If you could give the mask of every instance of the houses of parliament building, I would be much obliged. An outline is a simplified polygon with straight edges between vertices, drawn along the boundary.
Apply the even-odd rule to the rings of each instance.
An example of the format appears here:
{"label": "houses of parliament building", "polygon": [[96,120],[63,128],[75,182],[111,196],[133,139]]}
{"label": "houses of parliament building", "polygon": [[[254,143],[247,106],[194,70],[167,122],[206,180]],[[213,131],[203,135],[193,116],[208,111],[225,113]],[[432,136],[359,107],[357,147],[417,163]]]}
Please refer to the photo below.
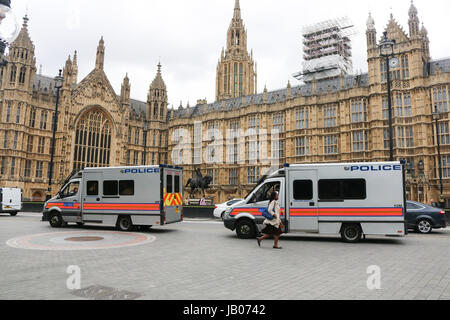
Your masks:
{"label": "houses of parliament building", "polygon": [[[385,59],[380,56],[379,45],[381,34],[377,34],[374,19],[369,15],[366,32],[367,40],[368,72],[361,75],[347,75],[321,80],[315,80],[293,87],[289,81],[283,90],[257,92],[257,70],[253,55],[247,48],[247,32],[242,19],[239,0],[236,0],[232,19],[227,35],[226,47],[222,50],[217,67],[216,102],[198,101],[197,105],[168,110],[168,95],[159,64],[145,103],[130,98],[130,82],[127,76],[123,80],[120,95],[114,91],[104,71],[105,49],[103,38],[98,45],[95,67],[84,79],[78,81],[77,53],[67,60],[63,72],[64,81],[60,93],[60,106],[57,118],[53,196],[73,169],[84,167],[173,164],[188,156],[190,160],[183,163],[185,183],[197,169],[214,179],[207,195],[217,202],[247,195],[268,168],[266,164],[251,160],[260,157],[262,141],[249,137],[239,140],[226,134],[237,129],[258,131],[264,129],[269,131],[268,152],[280,158],[279,163],[307,163],[385,161],[389,160],[389,136],[387,79]],[[395,40],[395,54],[401,63],[391,71],[395,158],[407,160],[407,195],[409,199],[424,202],[440,199],[437,138],[441,144],[442,157],[443,197],[450,200],[450,59],[432,60],[427,30],[419,21],[417,9],[411,3],[407,33],[391,15],[385,30],[389,39]],[[0,184],[4,187],[18,187],[24,189],[24,199],[39,201],[44,199],[47,193],[53,118],[55,114],[56,91],[53,79],[37,73],[34,46],[28,31],[29,18],[25,17],[21,32],[10,48],[7,66],[1,69],[0,80]],[[209,133],[212,128],[223,135],[223,164],[204,160],[209,157],[209,147],[215,140]],[[183,154],[178,152],[180,129],[193,137],[183,147]],[[437,133],[433,114],[436,105],[440,114]],[[270,140],[270,133],[275,128],[279,133],[277,144]],[[238,148],[246,159],[236,157]]]}

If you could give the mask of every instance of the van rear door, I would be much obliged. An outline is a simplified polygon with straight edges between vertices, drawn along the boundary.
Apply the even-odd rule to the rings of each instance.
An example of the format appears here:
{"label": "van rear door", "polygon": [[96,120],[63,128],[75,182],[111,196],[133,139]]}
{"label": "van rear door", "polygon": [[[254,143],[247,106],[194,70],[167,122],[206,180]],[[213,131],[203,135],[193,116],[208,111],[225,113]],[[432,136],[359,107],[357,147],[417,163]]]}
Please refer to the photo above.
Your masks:
{"label": "van rear door", "polygon": [[319,232],[318,197],[318,189],[317,180],[318,174],[316,170],[290,170],[287,178],[288,188],[288,201],[287,205],[288,209],[289,227],[290,232],[300,231],[315,232]]}
{"label": "van rear door", "polygon": [[161,224],[168,224],[182,221],[182,206],[183,202],[182,187],[183,180],[182,179],[182,170],[169,168],[164,168],[162,175],[163,177],[163,209],[165,213],[165,216],[163,215]]}

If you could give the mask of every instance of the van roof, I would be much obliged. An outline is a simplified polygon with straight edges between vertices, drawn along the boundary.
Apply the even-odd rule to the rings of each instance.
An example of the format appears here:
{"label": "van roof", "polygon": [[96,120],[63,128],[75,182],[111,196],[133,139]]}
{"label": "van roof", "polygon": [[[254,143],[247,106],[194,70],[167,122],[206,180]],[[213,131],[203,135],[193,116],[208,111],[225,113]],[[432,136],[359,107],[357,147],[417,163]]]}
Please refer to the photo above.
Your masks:
{"label": "van roof", "polygon": [[158,168],[161,166],[155,165],[149,165],[147,166],[131,166],[113,167],[102,167],[94,168],[88,167],[90,168],[86,168],[82,171],[102,170],[121,170],[133,168],[135,169],[146,168]]}
{"label": "van roof", "polygon": [[371,165],[369,166],[376,165],[397,165],[401,163],[400,161],[396,161],[392,162],[368,162],[348,163],[331,163],[311,164],[291,164],[287,167],[293,168],[292,167],[296,168],[301,167],[319,167],[340,166],[356,166],[354,165],[364,166]]}

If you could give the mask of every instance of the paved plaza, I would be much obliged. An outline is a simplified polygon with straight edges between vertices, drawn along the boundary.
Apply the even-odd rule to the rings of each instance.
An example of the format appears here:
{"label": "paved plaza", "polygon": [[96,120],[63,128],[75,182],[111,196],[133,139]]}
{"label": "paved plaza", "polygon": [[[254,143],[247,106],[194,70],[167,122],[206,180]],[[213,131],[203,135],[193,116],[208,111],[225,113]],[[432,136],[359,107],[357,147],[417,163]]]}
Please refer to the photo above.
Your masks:
{"label": "paved plaza", "polygon": [[[15,217],[0,215],[0,268],[2,272],[0,279],[0,299],[125,299],[254,300],[267,299],[267,291],[275,289],[283,299],[450,299],[450,229],[438,230],[429,235],[411,234],[404,238],[371,237],[359,244],[344,244],[339,238],[310,235],[287,235],[280,240],[284,250],[273,250],[271,241],[266,241],[260,249],[255,240],[238,240],[235,234],[224,228],[222,223],[212,220],[192,220],[147,231],[137,231],[130,234],[119,233],[110,228],[72,226],[61,229],[51,229],[48,223],[40,222],[40,214],[23,213]],[[369,266],[378,266],[381,273],[381,290],[368,290]],[[81,290],[69,290],[67,284],[71,265],[79,268],[81,276]]]}

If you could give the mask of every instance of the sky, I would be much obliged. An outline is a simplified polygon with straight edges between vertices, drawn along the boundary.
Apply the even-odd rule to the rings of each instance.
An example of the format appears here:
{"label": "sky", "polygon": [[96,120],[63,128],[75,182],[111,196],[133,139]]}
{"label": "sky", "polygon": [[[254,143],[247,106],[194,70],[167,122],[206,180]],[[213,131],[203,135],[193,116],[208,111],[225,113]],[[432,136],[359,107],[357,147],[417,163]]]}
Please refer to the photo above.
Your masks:
{"label": "sky", "polygon": [[[42,74],[55,77],[69,56],[78,50],[79,82],[95,67],[96,48],[102,35],[105,41],[105,71],[116,93],[120,94],[121,83],[127,72],[131,83],[131,98],[146,102],[149,87],[156,74],[158,61],[162,63],[162,74],[168,88],[169,104],[177,108],[181,103],[195,105],[198,99],[206,99],[210,103],[215,101],[216,68],[222,48],[226,46],[227,31],[233,15],[234,0],[38,0],[12,0],[12,6],[16,15],[21,19],[28,11],[30,35],[36,47],[37,69],[42,64]],[[265,85],[269,91],[287,87],[288,80],[293,85],[301,84],[291,76],[302,69],[302,41],[301,34],[303,26],[338,17],[347,16],[353,21],[358,32],[352,39],[354,72],[367,72],[366,23],[369,11],[375,20],[378,34],[380,38],[391,13],[408,34],[408,11],[411,0],[317,0],[313,1],[295,0],[240,0],[243,21],[248,31],[248,51],[252,49],[258,69],[258,92],[262,92]],[[428,30],[432,59],[450,57],[450,44],[448,40],[450,0],[414,0],[420,19]]]}

